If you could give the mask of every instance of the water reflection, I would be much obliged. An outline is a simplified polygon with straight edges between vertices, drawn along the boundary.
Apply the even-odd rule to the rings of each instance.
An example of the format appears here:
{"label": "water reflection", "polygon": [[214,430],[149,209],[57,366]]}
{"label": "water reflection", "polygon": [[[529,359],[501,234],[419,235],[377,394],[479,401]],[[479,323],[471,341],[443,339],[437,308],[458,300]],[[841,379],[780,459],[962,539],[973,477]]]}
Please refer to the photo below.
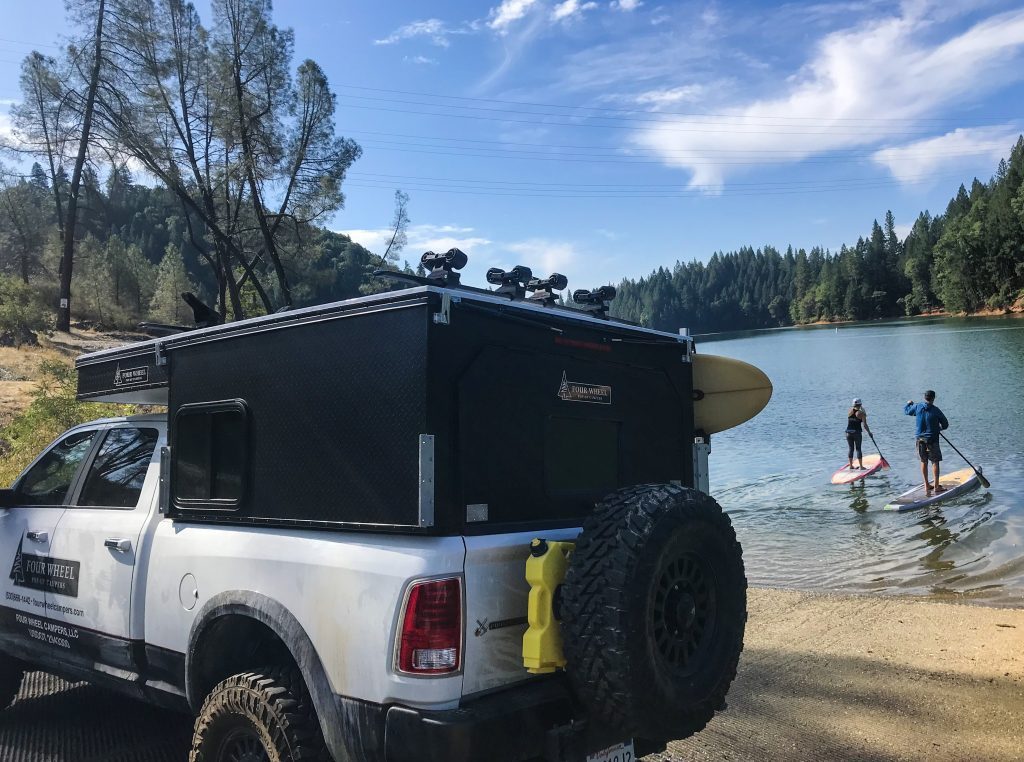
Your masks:
{"label": "water reflection", "polygon": [[937,509],[935,514],[924,519],[919,524],[924,530],[914,538],[923,540],[926,545],[934,549],[921,558],[921,566],[930,571],[942,571],[954,569],[956,565],[952,560],[942,560],[942,554],[944,549],[956,539],[956,535],[946,526],[947,520]]}
{"label": "water reflection", "polygon": [[863,482],[852,484],[851,495],[852,499],[850,503],[850,508],[857,513],[867,513],[869,505],[866,488]]}

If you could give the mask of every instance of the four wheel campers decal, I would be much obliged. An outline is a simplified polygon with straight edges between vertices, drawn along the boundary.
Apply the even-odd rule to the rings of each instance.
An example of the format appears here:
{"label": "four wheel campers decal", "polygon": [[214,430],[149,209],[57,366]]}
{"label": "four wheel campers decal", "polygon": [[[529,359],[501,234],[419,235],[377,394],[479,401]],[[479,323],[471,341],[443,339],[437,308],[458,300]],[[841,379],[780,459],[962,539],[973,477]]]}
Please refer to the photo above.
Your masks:
{"label": "four wheel campers decal", "polygon": [[564,401],[572,401],[611,405],[611,396],[612,390],[611,386],[593,384],[568,380],[564,370],[557,396]]}
{"label": "four wheel campers decal", "polygon": [[74,597],[78,597],[80,562],[76,561],[23,553],[22,540],[17,549],[9,576],[16,586]]}
{"label": "four wheel campers decal", "polygon": [[148,382],[148,366],[145,366],[123,369],[117,364],[114,375],[114,386],[122,386],[135,385]]}

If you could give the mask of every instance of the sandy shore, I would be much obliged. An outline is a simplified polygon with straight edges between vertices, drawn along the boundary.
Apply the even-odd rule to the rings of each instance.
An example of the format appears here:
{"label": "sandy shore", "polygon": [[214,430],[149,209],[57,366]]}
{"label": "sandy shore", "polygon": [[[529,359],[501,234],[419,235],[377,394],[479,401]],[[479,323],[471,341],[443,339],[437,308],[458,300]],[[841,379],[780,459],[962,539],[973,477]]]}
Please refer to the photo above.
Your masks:
{"label": "sandy shore", "polygon": [[756,589],[749,593],[749,618],[738,677],[728,697],[729,706],[699,735],[674,745],[660,759],[754,760],[765,759],[808,760],[1024,760],[1024,611],[913,601],[890,597],[861,597]]}

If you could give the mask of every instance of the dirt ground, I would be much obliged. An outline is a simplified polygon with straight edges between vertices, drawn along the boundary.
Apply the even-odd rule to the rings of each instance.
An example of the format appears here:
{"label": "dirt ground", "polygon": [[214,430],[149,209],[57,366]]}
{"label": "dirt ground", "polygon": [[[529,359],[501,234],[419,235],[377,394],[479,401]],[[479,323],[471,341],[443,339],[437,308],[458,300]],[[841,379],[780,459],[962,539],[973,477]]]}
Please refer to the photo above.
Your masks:
{"label": "dirt ground", "polygon": [[31,394],[37,380],[39,364],[45,360],[60,360],[70,363],[77,355],[118,345],[130,340],[143,339],[147,337],[121,333],[104,333],[74,329],[69,333],[55,333],[40,336],[40,345],[35,347],[24,346],[19,348],[0,347],[0,428],[31,402]]}
{"label": "dirt ground", "polygon": [[[995,609],[880,597],[856,597],[771,590],[751,590],[746,645],[727,711],[718,715],[704,732],[645,762],[687,760],[979,760],[996,762],[1024,759],[1024,610]],[[189,718],[155,709],[85,685],[70,685],[38,672],[27,677],[17,702],[0,715],[0,759],[9,762],[185,761],[192,730]]]}

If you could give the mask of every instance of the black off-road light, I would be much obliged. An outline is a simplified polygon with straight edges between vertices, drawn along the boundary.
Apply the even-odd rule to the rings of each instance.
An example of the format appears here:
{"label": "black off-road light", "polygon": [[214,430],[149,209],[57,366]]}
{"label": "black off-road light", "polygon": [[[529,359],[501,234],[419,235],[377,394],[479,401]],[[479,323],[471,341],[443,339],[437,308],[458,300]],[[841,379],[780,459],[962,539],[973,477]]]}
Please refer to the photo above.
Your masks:
{"label": "black off-road light", "polygon": [[515,299],[521,299],[525,297],[527,285],[533,278],[532,270],[524,266],[518,265],[507,272],[498,268],[490,268],[485,275],[488,283],[499,286],[495,293],[508,295]]}
{"label": "black off-road light", "polygon": [[539,302],[547,306],[551,306],[555,304],[558,297],[554,292],[562,290],[566,288],[568,284],[567,276],[557,273],[553,273],[547,279],[533,278],[526,284],[526,290],[533,292],[528,300]]}
{"label": "black off-road light", "polygon": [[468,258],[466,254],[457,248],[453,248],[444,253],[426,252],[421,256],[421,264],[429,271],[427,277],[433,280],[437,280],[446,285],[458,285],[460,281],[460,274],[454,271],[462,269],[468,263]]}
{"label": "black off-road light", "polygon": [[607,317],[607,313],[609,308],[609,302],[615,298],[616,294],[616,289],[612,286],[607,285],[591,290],[582,289],[574,291],[572,296],[575,303],[581,306],[583,310],[602,317]]}

